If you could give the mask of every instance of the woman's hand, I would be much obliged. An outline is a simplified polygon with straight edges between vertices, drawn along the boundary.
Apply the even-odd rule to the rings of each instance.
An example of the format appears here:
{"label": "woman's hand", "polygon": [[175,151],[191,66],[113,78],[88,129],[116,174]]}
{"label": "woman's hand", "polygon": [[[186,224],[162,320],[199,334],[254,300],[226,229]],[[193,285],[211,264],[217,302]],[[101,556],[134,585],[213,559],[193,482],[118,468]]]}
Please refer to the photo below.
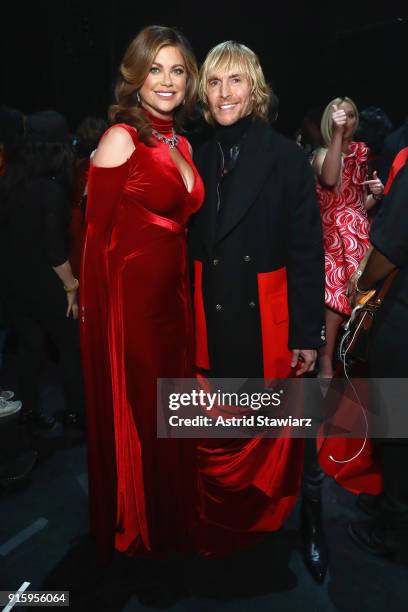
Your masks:
{"label": "woman's hand", "polygon": [[70,291],[66,293],[68,306],[67,307],[66,316],[68,317],[72,314],[73,319],[78,319],[78,309],[77,290],[73,290],[75,291]]}
{"label": "woman's hand", "polygon": [[[363,273],[365,269],[368,260],[373,250],[372,244],[370,245],[361,261],[360,262],[357,269],[355,271],[351,276],[347,286],[346,297],[350,297],[356,290],[356,286],[359,279]],[[351,300],[350,301],[351,304]]]}
{"label": "woman's hand", "polygon": [[355,283],[351,285],[351,281],[350,281],[348,290],[347,291],[347,295],[349,304],[351,309],[353,310],[356,305],[357,304],[360,297],[360,293],[358,291]]}
{"label": "woman's hand", "polygon": [[361,185],[367,185],[370,191],[371,195],[372,195],[377,198],[378,198],[382,197],[384,190],[384,186],[379,177],[378,176],[376,171],[374,171],[373,174],[373,178],[369,180],[364,181]]}
{"label": "woman's hand", "polygon": [[349,280],[346,292],[346,297],[350,297],[356,289],[356,285],[358,281],[358,280],[362,274],[362,269],[358,268],[357,268],[355,272],[352,275]]}
{"label": "woman's hand", "polygon": [[337,105],[332,105],[333,111],[332,115],[333,131],[343,133],[347,120],[346,112],[342,109],[339,109]]}
{"label": "woman's hand", "polygon": [[72,314],[74,319],[78,319],[78,309],[77,294],[79,286],[79,282],[73,275],[69,260],[66,260],[65,262],[57,266],[53,267],[53,269],[62,282],[63,288],[66,292],[68,305],[67,307],[66,316],[68,317]]}

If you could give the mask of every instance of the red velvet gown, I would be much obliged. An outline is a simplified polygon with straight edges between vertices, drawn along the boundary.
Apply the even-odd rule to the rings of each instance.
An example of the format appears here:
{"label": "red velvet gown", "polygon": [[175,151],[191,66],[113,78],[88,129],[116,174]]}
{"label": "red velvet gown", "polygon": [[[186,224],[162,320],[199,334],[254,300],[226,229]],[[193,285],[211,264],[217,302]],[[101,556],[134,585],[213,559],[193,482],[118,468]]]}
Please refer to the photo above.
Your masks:
{"label": "red velvet gown", "polygon": [[[196,444],[194,440],[156,439],[156,377],[193,377],[193,336],[186,240],[186,222],[201,205],[204,193],[203,183],[193,164],[187,141],[181,136],[178,149],[193,169],[195,181],[191,194],[187,191],[182,176],[171,158],[168,145],[158,141],[148,146],[139,141],[136,131],[128,125],[120,124],[131,136],[136,147],[130,158],[118,168],[90,167],[85,233],[81,272],[81,338],[86,392],[89,463],[91,531],[96,537],[101,553],[107,557],[114,547],[133,556],[157,557],[171,550],[187,550],[192,547],[198,514],[198,502]],[[163,134],[171,134],[172,124],[150,117],[154,128]]]}

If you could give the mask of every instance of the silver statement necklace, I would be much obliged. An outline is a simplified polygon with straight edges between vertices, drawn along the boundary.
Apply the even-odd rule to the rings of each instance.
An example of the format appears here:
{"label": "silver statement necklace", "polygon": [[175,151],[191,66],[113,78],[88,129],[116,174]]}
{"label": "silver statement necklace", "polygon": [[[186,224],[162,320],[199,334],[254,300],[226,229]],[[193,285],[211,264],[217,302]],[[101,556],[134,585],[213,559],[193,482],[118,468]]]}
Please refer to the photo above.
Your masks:
{"label": "silver statement necklace", "polygon": [[179,141],[179,137],[175,132],[173,128],[172,132],[172,136],[170,137],[165,136],[159,133],[157,130],[153,129],[152,132],[153,136],[159,141],[169,146],[170,150],[174,148],[178,145]]}

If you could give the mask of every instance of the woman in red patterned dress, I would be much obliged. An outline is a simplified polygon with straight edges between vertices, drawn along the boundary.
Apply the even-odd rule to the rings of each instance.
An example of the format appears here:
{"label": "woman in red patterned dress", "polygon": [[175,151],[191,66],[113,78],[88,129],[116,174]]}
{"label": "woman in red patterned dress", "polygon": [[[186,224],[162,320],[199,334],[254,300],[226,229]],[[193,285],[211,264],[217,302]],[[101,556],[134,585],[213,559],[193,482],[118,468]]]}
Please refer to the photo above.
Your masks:
{"label": "woman in red patterned dress", "polygon": [[382,195],[384,188],[375,171],[371,180],[367,180],[367,168],[368,148],[363,142],[354,142],[352,138],[358,124],[358,113],[355,103],[348,97],[333,99],[327,106],[322,116],[321,129],[325,147],[318,150],[313,160],[313,164],[317,177],[317,189],[323,228],[325,255],[326,287],[325,293],[326,311],[326,346],[320,349],[319,358],[320,377],[330,379],[333,375],[333,356],[336,339],[340,325],[346,316],[351,313],[347,295],[347,287],[351,276],[355,273],[369,246],[369,224],[367,212]]}

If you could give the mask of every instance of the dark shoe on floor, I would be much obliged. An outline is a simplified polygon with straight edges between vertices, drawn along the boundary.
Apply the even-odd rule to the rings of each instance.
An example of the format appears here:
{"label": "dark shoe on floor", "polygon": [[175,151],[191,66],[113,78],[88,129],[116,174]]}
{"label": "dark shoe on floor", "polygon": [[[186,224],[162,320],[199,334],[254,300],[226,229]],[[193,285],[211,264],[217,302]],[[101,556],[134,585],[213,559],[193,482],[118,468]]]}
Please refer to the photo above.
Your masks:
{"label": "dark shoe on floor", "polygon": [[26,479],[32,470],[38,458],[38,452],[35,450],[29,450],[22,453],[18,456],[7,461],[2,468],[0,472],[0,486],[7,490],[10,490],[18,486],[20,482]]}
{"label": "dark shoe on floor", "polygon": [[354,542],[363,550],[377,556],[387,557],[394,561],[406,564],[408,559],[407,534],[398,534],[386,528],[378,519],[369,519],[369,520],[354,522],[349,525],[349,533]]}
{"label": "dark shoe on floor", "polygon": [[327,542],[323,526],[322,515],[322,505],[320,500],[316,500],[308,499],[304,497],[302,501],[301,514],[301,533],[303,545],[303,556],[305,564],[310,573],[316,582],[322,584],[327,573],[329,556]]}
{"label": "dark shoe on floor", "polygon": [[63,426],[82,430],[83,432],[85,429],[85,425],[83,415],[77,412],[65,412],[62,418]]}
{"label": "dark shoe on floor", "polygon": [[[191,595],[190,589],[191,581],[191,576],[189,579],[189,567],[187,563],[187,559],[180,558],[176,555],[174,558],[170,558],[165,560],[155,561],[144,560],[142,563],[144,566],[139,565],[137,585],[136,593],[138,601],[146,608],[168,608]],[[178,570],[183,577],[183,581],[179,579]]]}
{"label": "dark shoe on floor", "polygon": [[361,510],[366,513],[369,517],[374,518],[378,516],[380,512],[381,506],[382,494],[376,496],[364,493],[362,493],[357,496],[356,506]]}
{"label": "dark shoe on floor", "polygon": [[19,420],[21,424],[25,424],[37,430],[48,432],[53,430],[57,425],[57,420],[53,416],[45,414],[41,412],[31,411],[24,411],[20,416]]}

